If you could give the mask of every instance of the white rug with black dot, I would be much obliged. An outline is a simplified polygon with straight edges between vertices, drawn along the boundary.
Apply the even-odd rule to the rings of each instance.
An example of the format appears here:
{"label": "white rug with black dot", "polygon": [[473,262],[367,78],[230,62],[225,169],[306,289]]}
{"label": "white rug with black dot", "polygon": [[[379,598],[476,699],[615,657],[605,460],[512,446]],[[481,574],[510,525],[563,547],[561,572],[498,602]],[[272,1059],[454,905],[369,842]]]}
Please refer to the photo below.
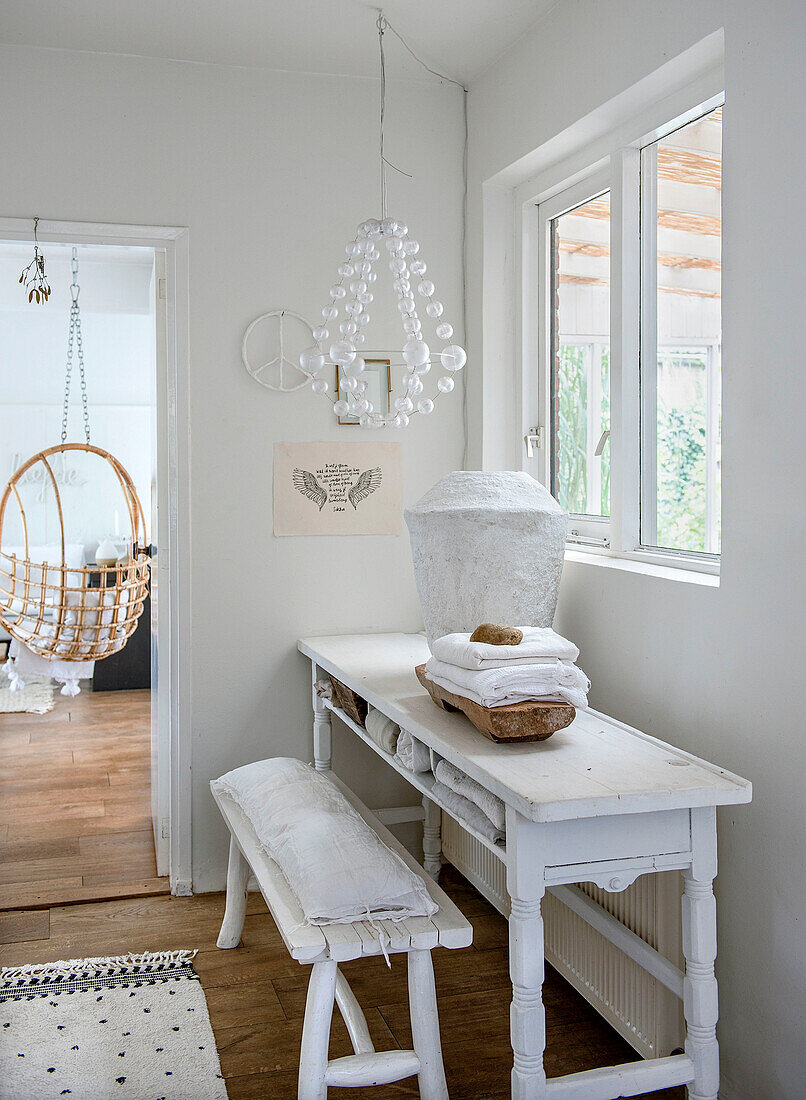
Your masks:
{"label": "white rug with black dot", "polygon": [[227,1095],[203,990],[192,964],[194,951],[181,951],[65,961],[0,970],[0,1099],[5,1100],[50,1100],[65,1097],[82,1100],[226,1100]]}

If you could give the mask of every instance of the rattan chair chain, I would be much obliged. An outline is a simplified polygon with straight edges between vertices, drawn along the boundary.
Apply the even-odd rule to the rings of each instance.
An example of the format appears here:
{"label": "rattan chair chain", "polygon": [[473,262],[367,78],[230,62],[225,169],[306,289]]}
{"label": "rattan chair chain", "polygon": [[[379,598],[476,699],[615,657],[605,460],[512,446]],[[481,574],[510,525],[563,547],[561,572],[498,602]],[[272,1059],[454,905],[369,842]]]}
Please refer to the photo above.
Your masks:
{"label": "rattan chair chain", "polygon": [[61,437],[62,445],[67,441],[71,379],[73,363],[74,344],[79,371],[85,441],[90,444],[90,428],[84,359],[81,321],[79,301],[80,289],[78,282],[78,268],[77,249],[74,245],[72,252],[71,265],[72,279],[70,290],[71,297],[70,320],[67,354]]}

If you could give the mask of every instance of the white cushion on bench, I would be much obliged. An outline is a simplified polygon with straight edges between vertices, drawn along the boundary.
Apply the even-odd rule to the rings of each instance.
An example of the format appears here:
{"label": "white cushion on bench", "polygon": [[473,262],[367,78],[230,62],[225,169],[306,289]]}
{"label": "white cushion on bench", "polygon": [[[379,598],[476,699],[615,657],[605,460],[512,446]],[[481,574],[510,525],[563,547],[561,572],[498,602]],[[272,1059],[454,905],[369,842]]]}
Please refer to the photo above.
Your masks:
{"label": "white cushion on bench", "polygon": [[326,925],[370,918],[396,920],[433,915],[438,909],[421,878],[409,869],[400,857],[385,845],[329,778],[295,758],[274,758],[243,766],[225,774],[211,784],[214,790],[229,794],[250,820],[261,845],[281,869],[310,924]]}

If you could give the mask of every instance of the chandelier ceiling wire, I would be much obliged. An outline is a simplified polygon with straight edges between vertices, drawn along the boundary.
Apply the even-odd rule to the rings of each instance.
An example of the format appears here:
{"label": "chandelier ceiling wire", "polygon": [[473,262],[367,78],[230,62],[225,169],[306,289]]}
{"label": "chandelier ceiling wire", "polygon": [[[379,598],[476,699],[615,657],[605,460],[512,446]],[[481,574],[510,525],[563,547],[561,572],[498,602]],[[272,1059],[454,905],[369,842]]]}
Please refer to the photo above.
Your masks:
{"label": "chandelier ceiling wire", "polygon": [[381,219],[385,219],[387,215],[387,188],[385,150],[384,146],[385,134],[384,128],[385,116],[386,86],[385,59],[383,38],[386,21],[382,11],[379,11],[377,22],[379,43],[380,65],[380,122],[379,127],[380,149],[381,203]]}
{"label": "chandelier ceiling wire", "polygon": [[[434,400],[424,395],[424,378],[435,364],[446,372],[438,379],[435,397],[455,389],[453,374],[463,369],[467,358],[464,348],[452,342],[453,326],[440,320],[445,308],[435,296],[435,284],[426,277],[427,266],[417,255],[420,243],[409,236],[407,224],[387,216],[387,166],[408,176],[385,157],[386,74],[384,44],[384,31],[391,30],[420,65],[433,74],[464,89],[460,83],[426,66],[379,10],[377,21],[380,70],[379,156],[380,168],[380,219],[371,218],[360,223],[355,238],[346,245],[347,260],[338,267],[339,280],[330,287],[330,302],[322,310],[323,323],[312,330],[316,344],[302,351],[299,362],[316,394],[327,395],[331,386],[321,374],[327,365],[339,367],[339,389],[345,393],[332,402],[335,415],[357,417],[362,428],[406,427],[412,414],[428,415],[434,410]],[[405,337],[401,353],[403,361],[389,364],[405,368],[402,391],[387,413],[374,408],[366,393],[364,331],[370,320],[368,308],[375,298],[371,288],[378,278],[374,266],[381,258],[380,241],[384,241]],[[426,300],[425,313],[435,323],[436,338],[445,344],[438,354],[425,342],[412,288],[415,281],[417,293]],[[342,307],[344,311],[337,336],[334,329]],[[336,338],[331,341],[331,323]]]}

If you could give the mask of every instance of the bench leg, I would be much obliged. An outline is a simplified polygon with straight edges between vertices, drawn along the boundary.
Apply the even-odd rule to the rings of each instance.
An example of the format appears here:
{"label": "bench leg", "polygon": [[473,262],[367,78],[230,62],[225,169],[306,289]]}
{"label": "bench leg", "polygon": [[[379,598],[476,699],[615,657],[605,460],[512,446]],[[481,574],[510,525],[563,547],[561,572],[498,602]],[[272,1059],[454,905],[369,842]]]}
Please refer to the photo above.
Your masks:
{"label": "bench leg", "polygon": [[443,1066],[435,985],[431,952],[427,950],[410,950],[408,954],[408,979],[409,1001],[414,1050],[420,1061],[420,1068],[418,1076],[421,1100],[448,1100],[448,1091]]}
{"label": "bench leg", "polygon": [[335,991],[335,998],[349,1035],[353,1049],[356,1054],[372,1053],[375,1049],[370,1036],[365,1016],[354,994],[342,972],[338,970],[336,978]]}
{"label": "bench leg", "polygon": [[298,1085],[298,1100],[327,1100],[327,1089],[326,1078],[330,1032],[337,977],[337,962],[330,960],[313,964],[308,987],[301,1045]]}
{"label": "bench leg", "polygon": [[248,895],[247,886],[250,873],[250,867],[237,845],[232,836],[230,840],[225,913],[216,945],[223,950],[237,947],[241,940],[245,919]]}

